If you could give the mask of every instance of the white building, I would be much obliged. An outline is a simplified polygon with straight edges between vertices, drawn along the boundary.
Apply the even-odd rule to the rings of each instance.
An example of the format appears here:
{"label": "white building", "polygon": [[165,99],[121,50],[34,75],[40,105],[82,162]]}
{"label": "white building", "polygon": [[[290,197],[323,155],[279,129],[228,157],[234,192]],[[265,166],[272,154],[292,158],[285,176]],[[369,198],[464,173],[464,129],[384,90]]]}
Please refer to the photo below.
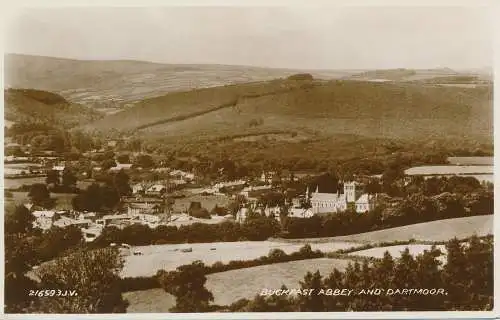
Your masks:
{"label": "white building", "polygon": [[99,237],[102,232],[103,228],[102,226],[95,224],[93,224],[87,228],[83,228],[81,229],[84,239],[86,242],[90,242],[94,241],[97,237]]}
{"label": "white building", "polygon": [[266,185],[264,186],[252,186],[246,187],[239,193],[247,198],[248,198],[250,193],[254,191],[272,190],[272,186],[270,185]]}
{"label": "white building", "polygon": [[109,171],[116,172],[122,170],[127,171],[125,170],[130,170],[132,168],[133,164],[125,164],[117,163],[117,165],[113,167],[110,168]]}
{"label": "white building", "polygon": [[33,227],[35,228],[39,228],[43,230],[47,230],[51,228],[53,224],[54,220],[55,211],[33,211],[32,214],[35,218],[35,220],[33,223]]}
{"label": "white building", "polygon": [[361,195],[361,196],[355,203],[356,208],[356,212],[360,213],[364,213],[374,209],[375,205],[375,201],[376,195],[371,195],[364,193],[366,194]]}
{"label": "white building", "polygon": [[146,190],[146,194],[155,195],[159,195],[167,191],[167,187],[164,185],[160,184],[156,184],[151,186]]}
{"label": "white building", "polygon": [[303,208],[293,207],[288,210],[288,216],[294,218],[309,218],[313,216],[314,214],[312,210]]}
{"label": "white building", "polygon": [[[364,194],[362,194],[358,199],[356,191],[356,182],[345,182],[344,185],[343,190],[339,190],[337,193],[323,193],[319,192],[319,187],[317,187],[316,191],[312,193],[310,199],[313,214],[322,213],[326,213],[341,212],[347,210],[349,205],[353,205],[357,213],[363,213],[372,210],[375,206],[375,196]],[[306,192],[306,199],[309,199],[309,189]]]}

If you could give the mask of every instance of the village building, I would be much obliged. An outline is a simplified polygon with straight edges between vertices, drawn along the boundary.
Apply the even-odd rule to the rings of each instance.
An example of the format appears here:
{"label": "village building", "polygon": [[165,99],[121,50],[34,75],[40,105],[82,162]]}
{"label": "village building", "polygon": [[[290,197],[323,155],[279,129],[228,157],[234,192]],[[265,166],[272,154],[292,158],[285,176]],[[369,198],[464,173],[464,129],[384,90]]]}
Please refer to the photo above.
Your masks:
{"label": "village building", "polygon": [[32,214],[35,218],[33,222],[33,228],[39,228],[43,230],[47,230],[51,228],[53,224],[55,216],[55,211],[47,210],[36,210],[38,211],[33,211]]}
{"label": "village building", "polygon": [[240,193],[240,195],[242,195],[246,197],[246,198],[253,197],[258,197],[259,195],[272,189],[272,186],[270,185],[266,185],[262,186],[253,186],[245,187]]}
{"label": "village building", "polygon": [[260,181],[266,183],[270,184],[274,181],[273,180],[277,175],[278,174],[274,171],[270,171],[268,172],[263,172],[260,178]]}
{"label": "village building", "polygon": [[154,196],[158,196],[162,195],[167,191],[167,187],[165,185],[161,184],[155,184],[146,189],[145,194],[146,192],[146,195]]}
{"label": "village building", "polygon": [[127,171],[132,169],[133,164],[128,163],[128,164],[117,163],[116,166],[110,168],[109,171],[112,172],[117,172],[121,170]]}

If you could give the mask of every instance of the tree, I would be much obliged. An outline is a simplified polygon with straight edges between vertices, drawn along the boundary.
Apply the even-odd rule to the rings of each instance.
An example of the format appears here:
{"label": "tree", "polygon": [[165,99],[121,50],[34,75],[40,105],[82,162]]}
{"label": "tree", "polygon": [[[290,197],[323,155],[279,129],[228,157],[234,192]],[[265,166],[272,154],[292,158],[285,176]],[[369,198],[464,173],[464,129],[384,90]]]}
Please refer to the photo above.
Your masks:
{"label": "tree", "polygon": [[58,171],[54,170],[50,170],[47,172],[46,183],[47,185],[54,184],[52,185],[58,186],[60,183],[60,179]]}
{"label": "tree", "polygon": [[318,294],[324,288],[320,272],[319,270],[314,273],[309,272],[305,275],[304,280],[300,282],[301,289],[311,289],[313,290],[311,295],[301,295],[298,300],[301,312],[318,312],[325,311],[325,307],[323,299],[323,295]]}
{"label": "tree", "polygon": [[222,216],[224,216],[230,213],[229,212],[225,207],[216,205],[212,210],[211,213],[213,215]]}
{"label": "tree", "polygon": [[[324,286],[327,288],[343,288],[343,275],[336,267],[332,272],[324,281]],[[325,299],[325,311],[331,312],[340,311],[346,311],[345,305],[345,301],[341,301],[344,299]]]}
{"label": "tree", "polygon": [[115,188],[108,185],[101,186],[95,183],[86,188],[87,189],[76,196],[72,199],[72,205],[74,210],[81,211],[85,211],[98,212],[107,210],[112,209],[120,202],[120,197],[117,192]]}
{"label": "tree", "polygon": [[105,171],[109,170],[111,168],[116,166],[117,164],[115,160],[111,159],[106,159],[102,161],[101,166],[102,170]]}
{"label": "tree", "polygon": [[22,234],[29,233],[33,228],[33,224],[35,217],[31,213],[24,205],[19,205],[21,206],[16,206],[14,212],[5,216],[5,234],[24,233]]}
{"label": "tree", "polygon": [[35,244],[24,234],[5,234],[5,259],[4,263],[5,269],[4,296],[5,312],[10,313],[16,313],[27,312],[34,301],[35,297],[27,295],[30,289],[36,288],[36,283],[24,275],[29,271],[36,262],[36,255],[34,251]]}
{"label": "tree", "polygon": [[119,163],[123,164],[128,163],[130,163],[130,158],[129,154],[120,154],[122,155],[118,155],[116,159],[118,162]]}
{"label": "tree", "polygon": [[34,205],[43,207],[48,209],[53,207],[55,203],[55,200],[50,198],[50,194],[48,190],[46,185],[41,183],[37,183],[32,185],[28,194],[28,196],[31,200]]}
{"label": "tree", "polygon": [[130,179],[126,172],[122,169],[114,176],[114,186],[119,196],[127,196],[132,194],[132,190],[129,184]]}
{"label": "tree", "polygon": [[62,175],[62,186],[66,188],[72,188],[72,189],[76,188],[77,180],[77,178],[71,169],[67,167],[64,168]]}
{"label": "tree", "polygon": [[377,194],[382,192],[382,186],[381,186],[379,181],[377,180],[371,180],[366,184],[365,188],[365,192],[369,194]]}
{"label": "tree", "polygon": [[165,291],[175,296],[176,298],[176,305],[170,310],[173,312],[187,312],[191,313],[198,312],[203,312],[208,311],[209,303],[214,300],[212,293],[205,288],[205,284],[207,280],[205,273],[205,265],[200,261],[196,261],[191,264],[178,267],[176,271],[170,272],[159,272],[158,277],[161,284]]}
{"label": "tree", "polygon": [[123,261],[118,250],[111,248],[92,250],[83,250],[56,260],[53,266],[49,268],[41,268],[41,288],[49,288],[57,290],[73,290],[78,294],[69,298],[52,296],[40,298],[40,308],[42,312],[55,313],[122,313],[126,311],[127,303],[122,297],[119,273],[123,267]]}
{"label": "tree", "polygon": [[151,168],[155,166],[155,164],[151,156],[146,154],[141,154],[143,155],[139,155],[135,161],[135,165],[144,169],[146,169]]}
{"label": "tree", "polygon": [[47,261],[52,259],[55,257],[60,255],[68,250],[77,246],[83,243],[83,238],[82,231],[77,227],[73,225],[63,228],[53,227],[46,232],[42,234],[42,236],[39,240],[37,247],[37,256],[43,261]]}

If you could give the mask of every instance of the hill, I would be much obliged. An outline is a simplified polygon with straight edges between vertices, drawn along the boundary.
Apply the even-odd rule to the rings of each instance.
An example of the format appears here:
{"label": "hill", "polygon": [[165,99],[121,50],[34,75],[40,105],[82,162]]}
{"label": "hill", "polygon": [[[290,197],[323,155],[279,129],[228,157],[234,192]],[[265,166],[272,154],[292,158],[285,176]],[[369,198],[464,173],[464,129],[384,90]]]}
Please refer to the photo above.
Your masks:
{"label": "hill", "polygon": [[196,136],[218,137],[237,134],[244,135],[254,135],[285,130],[308,134],[312,132],[319,132],[328,136],[343,134],[365,135],[370,137],[401,138],[457,136],[467,136],[492,137],[492,90],[490,86],[474,88],[464,88],[425,86],[411,83],[382,83],[344,80],[331,80],[298,81],[279,79],[270,81],[225,86],[172,93],[159,97],[140,101],[135,106],[90,124],[86,129],[107,131],[112,123],[115,129],[125,132],[135,132],[143,135]]}
{"label": "hill", "polygon": [[6,89],[4,92],[4,119],[13,123],[17,122],[42,123],[59,126],[67,128],[72,128],[100,118],[102,114],[87,107],[69,102],[60,95],[50,92],[40,90],[26,89]]}
{"label": "hill", "polygon": [[[287,76],[299,72],[294,70],[225,65],[197,65],[165,64],[149,62],[128,60],[92,61],[14,54],[8,54],[4,56],[5,76],[5,86],[13,88],[31,88],[56,92],[70,101],[103,108],[120,108],[131,102],[162,95],[169,92],[219,86],[229,84],[268,80]],[[327,79],[344,76],[352,73],[318,70],[313,74]]]}

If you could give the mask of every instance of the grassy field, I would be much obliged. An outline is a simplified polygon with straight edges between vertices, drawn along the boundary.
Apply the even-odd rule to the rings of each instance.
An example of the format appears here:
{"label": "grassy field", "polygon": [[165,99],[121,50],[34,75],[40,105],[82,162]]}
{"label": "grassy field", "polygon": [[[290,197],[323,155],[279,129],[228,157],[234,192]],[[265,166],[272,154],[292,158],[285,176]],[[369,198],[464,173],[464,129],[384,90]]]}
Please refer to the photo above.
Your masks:
{"label": "grassy field", "polygon": [[[206,287],[214,294],[214,304],[225,305],[230,304],[241,298],[252,298],[265,288],[272,289],[278,289],[284,284],[289,288],[299,288],[299,283],[307,272],[319,270],[322,275],[328,275],[335,268],[342,270],[347,266],[349,260],[321,258],[315,259],[289,262],[230,271],[208,275]],[[141,312],[147,313],[154,312],[168,312],[168,309],[175,304],[175,298],[161,289],[153,289],[144,291],[128,292],[123,296],[130,301],[130,305],[127,310],[128,313]]]}
{"label": "grassy field", "polygon": [[23,185],[29,185],[37,183],[45,183],[46,178],[44,177],[31,177],[29,178],[9,179],[4,179],[4,188],[7,189],[15,189],[20,187]]}
{"label": "grassy field", "polygon": [[388,242],[400,240],[403,241],[412,239],[426,241],[446,241],[455,237],[461,239],[469,237],[475,234],[479,236],[484,236],[489,234],[493,234],[493,215],[488,215],[484,216],[478,216],[449,219],[435,221],[376,231],[346,236],[336,237],[332,238],[339,241],[349,241],[371,243]]}
{"label": "grassy field", "polygon": [[449,157],[448,160],[452,165],[471,165],[480,166],[478,165],[492,166],[494,163],[494,157]]}
{"label": "grassy field", "polygon": [[351,235],[343,236],[319,238],[311,238],[278,240],[296,244],[307,243],[321,243],[335,241],[375,244],[383,242],[403,241],[407,241],[412,239],[424,241],[447,241],[455,237],[461,239],[469,237],[475,234],[479,236],[484,236],[489,234],[493,234],[493,215],[466,217],[440,220],[404,226],[369,232]]}
{"label": "grassy field", "polygon": [[[71,201],[75,195],[73,194],[59,193],[51,193],[51,197],[56,199],[56,203],[55,208],[57,210],[67,210],[72,209],[72,205]],[[7,208],[13,208],[17,205],[21,205],[28,202],[28,192],[12,192],[13,198],[5,198],[5,207],[8,212]]]}
{"label": "grassy field", "polygon": [[[159,269],[172,270],[179,266],[191,263],[196,260],[200,260],[210,265],[218,261],[226,263],[232,260],[249,260],[257,258],[264,255],[268,255],[269,251],[273,249],[280,249],[289,254],[299,250],[304,244],[296,244],[272,241],[246,241],[242,242],[228,242],[185,244],[160,245],[136,247],[133,249],[141,251],[144,254],[140,256],[125,256],[125,264],[121,274],[124,277],[150,276],[156,273]],[[355,243],[339,242],[328,242],[330,243],[311,244],[312,250],[320,250],[324,252],[330,252],[357,246]],[[184,248],[192,248],[192,252],[180,252]],[[217,250],[210,250],[213,248]]]}
{"label": "grassy field", "polygon": [[167,293],[162,289],[150,289],[150,290],[127,292],[123,294],[124,299],[128,300],[130,304],[127,309],[127,313],[165,313],[169,312],[169,308],[173,307],[175,304],[175,297]]}

